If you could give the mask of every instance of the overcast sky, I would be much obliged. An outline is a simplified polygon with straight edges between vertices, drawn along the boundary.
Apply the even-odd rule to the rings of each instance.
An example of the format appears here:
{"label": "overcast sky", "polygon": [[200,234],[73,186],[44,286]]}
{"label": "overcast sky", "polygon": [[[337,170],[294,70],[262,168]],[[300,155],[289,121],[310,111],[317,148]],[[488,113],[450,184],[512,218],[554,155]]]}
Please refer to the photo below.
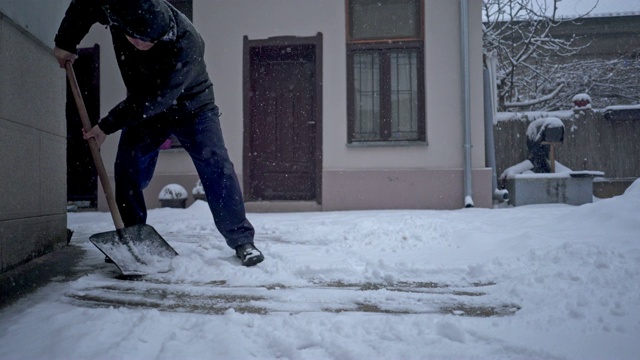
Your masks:
{"label": "overcast sky", "polygon": [[570,16],[578,14],[583,14],[590,10],[597,3],[596,7],[591,14],[591,16],[595,15],[625,13],[635,13],[640,14],[640,1],[636,0],[561,0],[558,5],[558,11],[560,16]]}

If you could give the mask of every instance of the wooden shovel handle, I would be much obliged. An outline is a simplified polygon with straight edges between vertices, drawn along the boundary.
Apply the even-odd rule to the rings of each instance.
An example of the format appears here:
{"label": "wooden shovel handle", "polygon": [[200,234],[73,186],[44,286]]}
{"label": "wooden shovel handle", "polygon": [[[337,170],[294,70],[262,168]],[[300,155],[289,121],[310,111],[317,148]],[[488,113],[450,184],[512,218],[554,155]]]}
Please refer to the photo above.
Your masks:
{"label": "wooden shovel handle", "polygon": [[[94,138],[89,138],[88,142],[100,181],[104,190],[108,206],[112,216],[116,229],[119,230],[124,228],[124,224],[116,204],[113,191],[108,178],[106,169],[102,160],[97,142]],[[92,127],[76,78],[74,70],[71,62],[67,62],[65,66],[69,83],[75,100],[83,127],[86,132],[90,131]]]}

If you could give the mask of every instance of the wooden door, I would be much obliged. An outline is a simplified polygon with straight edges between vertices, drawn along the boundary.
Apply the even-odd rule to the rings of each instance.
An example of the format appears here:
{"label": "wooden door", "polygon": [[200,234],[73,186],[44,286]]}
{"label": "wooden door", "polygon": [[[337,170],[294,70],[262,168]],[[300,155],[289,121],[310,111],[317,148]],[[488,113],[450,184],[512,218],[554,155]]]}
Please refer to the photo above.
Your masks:
{"label": "wooden door", "polygon": [[316,200],[318,188],[316,166],[317,143],[316,96],[315,50],[313,46],[278,46],[254,48],[251,52],[250,77],[250,126],[248,199],[256,200]]}
{"label": "wooden door", "polygon": [[[70,88],[67,83],[66,117],[67,123],[67,201],[75,203],[78,207],[97,208],[97,174],[87,141],[82,138],[82,124],[78,112],[77,107]],[[99,118],[99,46],[97,45],[92,48],[79,49],[78,53],[79,57],[74,63],[74,71],[92,124],[96,124]]]}

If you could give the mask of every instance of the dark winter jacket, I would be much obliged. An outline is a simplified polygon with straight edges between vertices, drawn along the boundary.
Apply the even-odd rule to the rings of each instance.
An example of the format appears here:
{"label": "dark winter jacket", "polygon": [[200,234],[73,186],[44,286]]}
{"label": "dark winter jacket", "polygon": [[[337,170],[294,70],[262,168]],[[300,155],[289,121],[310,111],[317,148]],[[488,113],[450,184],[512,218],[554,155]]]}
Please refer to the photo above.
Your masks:
{"label": "dark winter jacket", "polygon": [[[55,45],[64,50],[75,53],[77,46],[95,22],[109,27],[117,60],[127,91],[127,98],[110,111],[99,123],[101,130],[108,134],[144,120],[153,121],[152,117],[164,112],[179,115],[183,113],[200,111],[214,108],[215,104],[212,84],[207,73],[203,57],[204,53],[204,41],[187,18],[164,0],[72,0],[55,38]],[[150,50],[144,51],[137,50],[127,39],[125,35],[156,44]]]}

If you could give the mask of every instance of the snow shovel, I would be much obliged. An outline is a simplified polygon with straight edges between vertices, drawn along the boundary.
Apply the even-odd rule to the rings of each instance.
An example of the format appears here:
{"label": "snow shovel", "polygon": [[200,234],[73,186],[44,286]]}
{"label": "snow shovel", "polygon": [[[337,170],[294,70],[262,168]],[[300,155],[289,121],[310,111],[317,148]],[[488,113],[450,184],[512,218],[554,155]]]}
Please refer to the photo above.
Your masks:
{"label": "snow shovel", "polygon": [[[142,276],[151,273],[165,272],[169,271],[171,259],[178,255],[176,251],[159,235],[153,227],[144,224],[125,227],[117,206],[104,164],[101,157],[98,144],[94,138],[90,138],[88,142],[100,181],[103,187],[109,208],[116,230],[92,235],[89,240],[116,265],[125,277],[134,276]],[[67,75],[84,130],[88,132],[92,128],[89,118],[75,75],[71,62],[66,62]]]}

